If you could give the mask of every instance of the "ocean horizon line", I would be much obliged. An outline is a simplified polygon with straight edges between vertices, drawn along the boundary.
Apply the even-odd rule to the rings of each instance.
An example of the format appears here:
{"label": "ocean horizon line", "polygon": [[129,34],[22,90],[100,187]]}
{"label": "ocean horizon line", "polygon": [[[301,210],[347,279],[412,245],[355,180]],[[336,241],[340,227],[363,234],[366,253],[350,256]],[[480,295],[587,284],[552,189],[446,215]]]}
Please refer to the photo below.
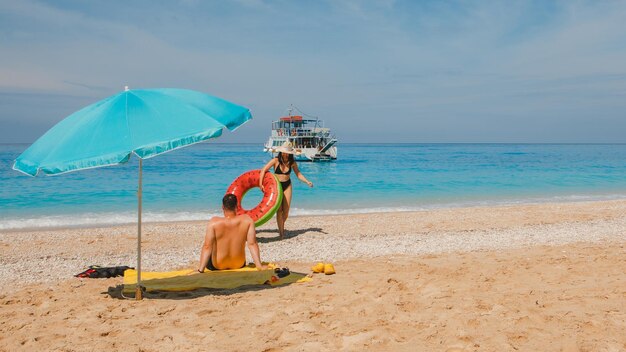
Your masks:
{"label": "ocean horizon line", "polygon": [[[339,142],[340,144],[347,145],[428,145],[626,145],[626,142]],[[223,145],[261,145],[265,142],[224,142],[205,141],[193,144],[194,145],[200,144]],[[30,145],[35,142],[9,142],[11,143],[0,142],[0,146]]]}

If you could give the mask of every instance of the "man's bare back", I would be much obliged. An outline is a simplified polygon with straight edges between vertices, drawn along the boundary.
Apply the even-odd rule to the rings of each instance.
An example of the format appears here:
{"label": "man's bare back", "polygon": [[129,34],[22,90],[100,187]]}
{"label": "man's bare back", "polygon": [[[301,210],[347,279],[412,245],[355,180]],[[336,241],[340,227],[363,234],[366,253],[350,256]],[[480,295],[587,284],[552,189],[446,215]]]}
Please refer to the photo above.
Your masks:
{"label": "man's bare back", "polygon": [[220,217],[214,217],[209,222],[209,226],[212,226],[215,234],[215,241],[212,250],[212,255],[211,262],[216,269],[233,269],[245,266],[245,245],[250,227],[254,228],[254,224],[248,215],[240,215],[232,218]]}
{"label": "man's bare back", "polygon": [[264,268],[261,264],[259,251],[254,223],[250,217],[246,215],[237,215],[233,206],[237,201],[235,195],[226,195],[223,200],[223,205],[224,217],[213,217],[208,223],[201,255],[200,262],[199,272],[203,272],[206,267],[212,270],[236,269],[245,266],[245,245],[247,241],[249,250],[257,268],[261,269]]}

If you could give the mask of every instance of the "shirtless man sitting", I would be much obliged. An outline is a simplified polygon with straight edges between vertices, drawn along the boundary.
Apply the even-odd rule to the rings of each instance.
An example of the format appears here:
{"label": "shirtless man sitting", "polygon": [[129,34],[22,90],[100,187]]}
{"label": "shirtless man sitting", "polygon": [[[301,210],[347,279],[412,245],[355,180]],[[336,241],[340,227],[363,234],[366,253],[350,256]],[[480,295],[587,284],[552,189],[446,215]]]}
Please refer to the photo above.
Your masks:
{"label": "shirtless man sitting", "polygon": [[248,215],[236,215],[237,200],[236,195],[228,194],[223,197],[223,208],[224,217],[214,217],[209,221],[206,232],[204,243],[202,247],[198,272],[202,273],[205,269],[214,270],[237,269],[246,266],[245,246],[246,242],[257,269],[260,270],[268,268],[261,263],[254,222]]}

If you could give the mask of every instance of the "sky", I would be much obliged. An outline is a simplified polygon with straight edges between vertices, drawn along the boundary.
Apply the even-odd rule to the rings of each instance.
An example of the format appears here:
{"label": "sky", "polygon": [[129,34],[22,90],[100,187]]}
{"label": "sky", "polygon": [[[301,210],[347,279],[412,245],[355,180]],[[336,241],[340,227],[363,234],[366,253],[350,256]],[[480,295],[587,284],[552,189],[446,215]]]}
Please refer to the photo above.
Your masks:
{"label": "sky", "polygon": [[0,143],[30,143],[63,118],[81,108],[123,90],[125,84],[133,88],[175,87],[199,90],[251,108],[254,119],[234,133],[224,133],[219,141],[261,143],[269,136],[271,121],[285,114],[291,103],[306,114],[322,118],[342,142],[385,143],[626,143],[626,1],[392,1],[265,1],[261,0],[217,1],[66,1],[0,0]]}

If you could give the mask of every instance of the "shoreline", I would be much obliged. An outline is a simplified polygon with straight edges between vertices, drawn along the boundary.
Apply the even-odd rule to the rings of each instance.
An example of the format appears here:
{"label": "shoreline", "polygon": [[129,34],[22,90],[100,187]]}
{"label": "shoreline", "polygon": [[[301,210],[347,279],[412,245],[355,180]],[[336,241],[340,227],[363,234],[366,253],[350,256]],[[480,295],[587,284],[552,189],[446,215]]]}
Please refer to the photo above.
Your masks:
{"label": "shoreline", "polygon": [[[626,202],[626,195],[613,195],[604,197],[581,200],[577,199],[567,200],[561,199],[557,201],[548,200],[526,201],[515,201],[515,200],[491,203],[487,202],[452,203],[448,204],[422,206],[390,208],[369,208],[341,210],[337,209],[338,213],[332,213],[336,209],[324,210],[328,213],[318,213],[314,210],[306,210],[292,209],[290,219],[314,217],[322,217],[364,215],[371,216],[394,213],[419,213],[423,212],[462,209],[503,208],[521,206],[533,206],[567,204],[590,204],[595,203]],[[136,226],[137,222],[129,220],[124,222],[74,224],[22,227],[0,228],[0,233],[50,231],[70,229],[110,228],[115,227]],[[150,211],[147,217],[144,213],[143,225],[179,224],[204,222],[217,214],[207,212],[206,218],[200,219],[165,220],[144,220],[149,217]],[[69,215],[53,215],[27,219],[25,221],[49,220],[51,218],[66,216],[68,218],[79,218],[83,216],[109,216],[121,213],[88,213]],[[179,213],[162,212],[157,214],[164,216],[170,215],[176,217]],[[0,225],[5,221],[22,221],[13,219],[0,220]],[[306,212],[300,215],[299,212]]]}
{"label": "shoreline", "polygon": [[[417,215],[425,213],[462,210],[469,211],[473,210],[480,211],[495,209],[502,209],[522,207],[535,207],[539,206],[558,207],[572,205],[580,206],[584,207],[589,206],[611,206],[613,205],[626,207],[626,198],[620,199],[600,200],[593,200],[558,202],[538,202],[509,204],[456,206],[447,206],[409,210],[380,211],[328,214],[289,215],[290,222],[295,219],[338,217],[361,216],[383,216],[391,214],[396,214]],[[23,233],[52,232],[70,230],[123,228],[137,226],[137,222],[126,222],[122,223],[98,224],[74,225],[65,225],[42,227],[34,227],[18,228],[0,229],[0,236],[4,233]],[[142,220],[143,226],[160,226],[194,224],[205,224],[214,214],[210,214],[206,219],[194,220],[149,221]],[[275,221],[275,216],[267,223],[256,230],[265,229]]]}

